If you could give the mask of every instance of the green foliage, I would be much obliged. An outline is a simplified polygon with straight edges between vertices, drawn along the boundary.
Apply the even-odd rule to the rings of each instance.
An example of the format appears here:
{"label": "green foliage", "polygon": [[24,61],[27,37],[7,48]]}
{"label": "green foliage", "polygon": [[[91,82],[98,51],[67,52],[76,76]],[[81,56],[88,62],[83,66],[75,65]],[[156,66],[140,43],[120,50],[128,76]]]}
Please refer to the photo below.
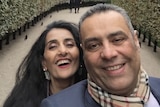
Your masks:
{"label": "green foliage", "polygon": [[138,28],[140,28],[143,32],[147,32],[151,33],[152,37],[153,38],[159,40],[160,40],[160,29],[159,31],[160,27],[160,1],[158,0],[112,0],[112,3],[120,6],[126,10],[131,18],[133,25],[134,25]]}
{"label": "green foliage", "polygon": [[[0,39],[4,37],[6,33],[11,33],[23,26],[26,22],[29,22],[34,19],[34,18],[42,13],[47,11],[53,7],[58,4],[62,4],[68,2],[69,4],[69,0],[0,0]],[[109,0],[83,0],[84,2],[91,1],[98,1],[107,2],[111,0]]]}
{"label": "green foliage", "polygon": [[34,17],[38,16],[39,14],[48,10],[55,5],[56,1],[54,0],[0,0],[0,39],[4,37],[6,33],[10,33],[13,32],[25,24],[25,23],[34,19]]}

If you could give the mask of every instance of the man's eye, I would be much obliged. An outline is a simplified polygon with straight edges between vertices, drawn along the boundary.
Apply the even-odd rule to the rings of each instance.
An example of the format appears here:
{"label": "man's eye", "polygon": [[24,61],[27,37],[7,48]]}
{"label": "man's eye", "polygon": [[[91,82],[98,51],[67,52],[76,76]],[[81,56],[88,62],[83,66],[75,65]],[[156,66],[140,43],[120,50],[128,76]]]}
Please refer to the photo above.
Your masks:
{"label": "man's eye", "polygon": [[116,44],[122,43],[125,39],[126,38],[117,38],[112,41],[112,42]]}
{"label": "man's eye", "polygon": [[90,51],[96,51],[100,48],[101,44],[99,43],[89,43],[86,47],[87,50]]}

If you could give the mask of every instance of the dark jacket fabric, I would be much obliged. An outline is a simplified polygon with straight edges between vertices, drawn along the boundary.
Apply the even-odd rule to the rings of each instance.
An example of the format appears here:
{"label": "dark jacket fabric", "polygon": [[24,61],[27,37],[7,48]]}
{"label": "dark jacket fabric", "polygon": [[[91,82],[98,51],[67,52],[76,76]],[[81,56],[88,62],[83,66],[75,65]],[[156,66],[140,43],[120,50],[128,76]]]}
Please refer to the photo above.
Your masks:
{"label": "dark jacket fabric", "polygon": [[[84,80],[80,82],[66,89],[65,89],[59,93],[54,95],[50,96],[42,101],[41,106],[42,107],[102,107],[99,104],[94,101],[94,98],[93,100],[88,92],[87,87],[87,82],[88,81]],[[157,100],[160,105],[160,79],[158,78],[150,77],[149,80],[149,84],[151,88],[151,91],[156,99],[157,99]]]}

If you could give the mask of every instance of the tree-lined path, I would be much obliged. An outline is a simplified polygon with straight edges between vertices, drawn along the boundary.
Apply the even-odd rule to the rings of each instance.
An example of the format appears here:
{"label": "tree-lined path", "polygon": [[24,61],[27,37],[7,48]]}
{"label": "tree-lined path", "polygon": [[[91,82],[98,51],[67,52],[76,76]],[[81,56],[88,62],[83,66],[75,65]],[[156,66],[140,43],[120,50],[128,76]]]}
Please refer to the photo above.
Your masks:
{"label": "tree-lined path", "polygon": [[[11,90],[14,85],[15,79],[15,74],[18,67],[20,63],[26,54],[27,54],[31,47],[34,42],[44,29],[46,26],[47,25],[53,21],[58,20],[64,20],[73,22],[78,23],[80,16],[90,7],[86,7],[84,8],[80,8],[80,9],[79,13],[75,14],[76,13],[70,13],[69,9],[58,11],[60,12],[54,12],[50,14],[40,21],[34,26],[22,33],[22,35],[17,37],[16,40],[12,40],[9,45],[3,45],[3,49],[1,50],[0,51],[0,107],[1,107],[5,99]],[[154,52],[153,51],[153,47],[149,47],[144,43],[142,43],[141,50],[142,64],[150,76],[153,76],[160,77],[160,49],[158,49],[156,53]],[[25,35],[28,35],[28,39],[26,41],[25,39]],[[41,24],[43,21],[43,26],[41,26]]]}

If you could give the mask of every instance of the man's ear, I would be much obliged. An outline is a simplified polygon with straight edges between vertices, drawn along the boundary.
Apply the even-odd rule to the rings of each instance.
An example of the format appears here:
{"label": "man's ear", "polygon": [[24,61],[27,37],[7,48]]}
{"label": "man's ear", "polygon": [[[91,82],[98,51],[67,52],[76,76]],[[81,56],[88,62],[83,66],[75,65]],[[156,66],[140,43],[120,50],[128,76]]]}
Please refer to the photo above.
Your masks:
{"label": "man's ear", "polygon": [[134,30],[134,40],[135,44],[139,49],[140,47],[140,43],[138,38],[139,32],[136,30]]}

